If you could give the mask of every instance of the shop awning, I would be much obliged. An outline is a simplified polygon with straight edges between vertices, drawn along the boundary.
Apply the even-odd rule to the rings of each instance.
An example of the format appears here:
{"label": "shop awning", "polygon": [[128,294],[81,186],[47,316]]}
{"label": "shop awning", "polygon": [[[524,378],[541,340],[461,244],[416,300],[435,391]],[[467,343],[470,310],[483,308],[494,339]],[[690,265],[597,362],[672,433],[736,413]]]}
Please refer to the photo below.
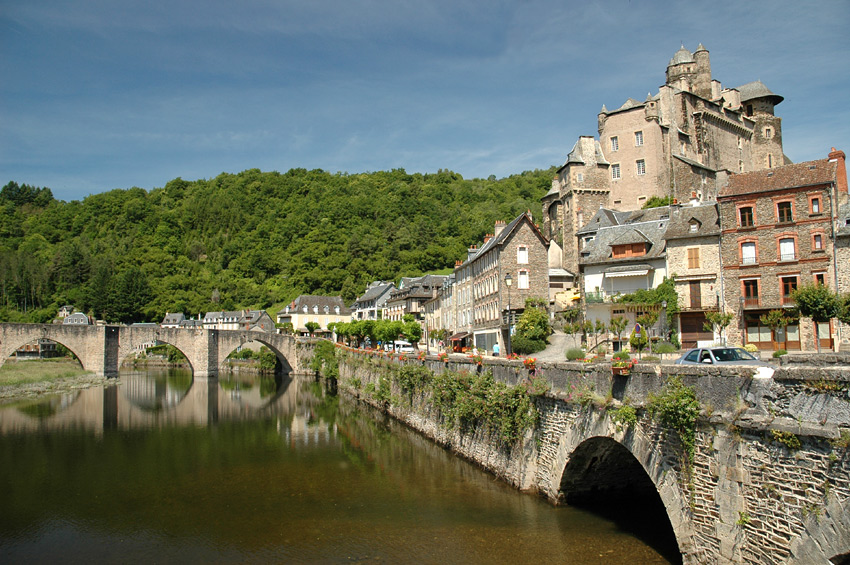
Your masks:
{"label": "shop awning", "polygon": [[629,277],[640,276],[644,276],[648,274],[649,270],[634,270],[632,271],[625,271],[610,273],[605,273],[605,277],[610,278]]}
{"label": "shop awning", "polygon": [[607,278],[629,277],[640,276],[645,276],[652,270],[654,270],[653,266],[646,264],[633,264],[635,265],[611,267],[604,272],[604,276]]}
{"label": "shop awning", "polygon": [[459,341],[469,336],[469,332],[460,332],[453,335],[448,339],[451,341]]}

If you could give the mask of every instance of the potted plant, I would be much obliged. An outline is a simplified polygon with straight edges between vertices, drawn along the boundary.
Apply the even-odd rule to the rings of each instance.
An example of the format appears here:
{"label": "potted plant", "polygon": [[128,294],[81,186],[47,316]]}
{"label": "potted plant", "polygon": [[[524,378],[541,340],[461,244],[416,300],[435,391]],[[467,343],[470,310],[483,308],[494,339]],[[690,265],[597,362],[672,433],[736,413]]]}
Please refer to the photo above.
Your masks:
{"label": "potted plant", "polygon": [[438,357],[439,361],[443,362],[447,362],[448,356],[449,355],[445,352],[440,352],[438,355]]}
{"label": "potted plant", "polygon": [[523,359],[523,365],[530,371],[534,370],[536,366],[536,358],[530,357]]}
{"label": "potted plant", "polygon": [[612,371],[613,375],[629,375],[632,367],[634,366],[635,362],[625,351],[621,351],[614,354],[612,362]]}

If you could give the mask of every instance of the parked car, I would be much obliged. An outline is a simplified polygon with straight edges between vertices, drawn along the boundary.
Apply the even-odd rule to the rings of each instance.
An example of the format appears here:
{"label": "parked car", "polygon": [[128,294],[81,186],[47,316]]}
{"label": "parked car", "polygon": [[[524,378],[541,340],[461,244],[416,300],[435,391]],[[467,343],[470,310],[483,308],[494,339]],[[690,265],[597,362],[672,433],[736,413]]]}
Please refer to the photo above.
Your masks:
{"label": "parked car", "polygon": [[745,365],[765,367],[773,367],[769,362],[761,360],[742,348],[734,347],[711,347],[709,348],[700,348],[690,349],[674,362],[675,364],[684,365]]}
{"label": "parked car", "polygon": [[393,347],[396,353],[411,353],[415,351],[413,345],[406,341],[393,341]]}

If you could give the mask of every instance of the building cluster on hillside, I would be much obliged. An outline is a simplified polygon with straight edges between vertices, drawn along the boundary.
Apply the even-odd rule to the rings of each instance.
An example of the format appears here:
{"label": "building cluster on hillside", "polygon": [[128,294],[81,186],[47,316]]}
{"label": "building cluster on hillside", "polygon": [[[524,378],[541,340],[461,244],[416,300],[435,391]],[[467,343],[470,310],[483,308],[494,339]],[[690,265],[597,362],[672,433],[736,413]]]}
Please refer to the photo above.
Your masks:
{"label": "building cluster on hillside", "polygon": [[[850,205],[844,152],[834,149],[823,159],[793,165],[783,152],[782,124],[774,109],[784,100],[759,81],[728,89],[712,77],[709,53],[701,44],[693,53],[683,46],[668,63],[665,83],[641,102],[631,98],[614,111],[603,106],[598,115],[598,136],[581,136],[572,147],[542,200],[543,216],[537,223],[527,211],[507,223],[499,221],[480,244],[471,246],[450,274],[372,282],[349,308],[340,297],[301,295],[277,314],[277,325],[297,334],[330,333],[330,323],[379,319],[400,320],[409,314],[422,325],[425,345],[507,351],[510,333],[529,298],[549,305],[550,313],[579,306],[587,320],[608,322],[619,315],[633,325],[649,306],[620,301],[620,297],[672,280],[678,297],[678,314],[673,320],[659,315],[658,334],[676,331],[683,347],[720,339],[704,327],[710,311],[734,315],[724,335],[732,345],[752,344],[761,349],[815,350],[815,330],[811,321],[803,319],[782,328],[768,328],[760,321],[766,312],[793,308],[792,291],[803,284],[820,283],[840,293],[850,292]],[[181,314],[167,314],[162,327],[274,331],[274,323],[265,311],[210,312],[192,321]],[[850,329],[834,321],[821,324],[817,332],[823,348],[850,348]],[[615,334],[608,335],[615,350],[622,346]]]}

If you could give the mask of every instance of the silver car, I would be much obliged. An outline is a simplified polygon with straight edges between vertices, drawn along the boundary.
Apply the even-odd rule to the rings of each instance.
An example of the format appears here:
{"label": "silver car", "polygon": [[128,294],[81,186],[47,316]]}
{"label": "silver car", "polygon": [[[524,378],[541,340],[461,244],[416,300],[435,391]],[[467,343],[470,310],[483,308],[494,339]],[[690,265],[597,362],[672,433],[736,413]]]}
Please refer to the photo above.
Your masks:
{"label": "silver car", "polygon": [[759,359],[742,348],[730,347],[711,347],[709,348],[696,348],[688,351],[675,361],[675,364],[686,365],[745,365],[765,367],[773,367],[769,362]]}

